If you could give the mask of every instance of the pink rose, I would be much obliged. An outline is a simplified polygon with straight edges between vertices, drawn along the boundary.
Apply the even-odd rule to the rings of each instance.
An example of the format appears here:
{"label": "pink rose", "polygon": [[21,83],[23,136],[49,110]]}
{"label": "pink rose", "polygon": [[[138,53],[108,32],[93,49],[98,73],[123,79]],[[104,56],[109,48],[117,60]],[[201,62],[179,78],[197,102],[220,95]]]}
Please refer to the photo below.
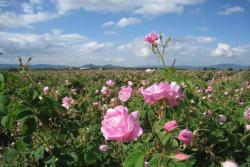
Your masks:
{"label": "pink rose", "polygon": [[62,101],[62,106],[66,108],[67,109],[69,109],[73,103],[73,99],[70,97],[64,97]]}
{"label": "pink rose", "polygon": [[234,161],[228,160],[226,161],[225,161],[221,163],[222,167],[238,167],[238,166]]}
{"label": "pink rose", "polygon": [[178,139],[184,143],[185,144],[190,144],[194,141],[194,137],[193,133],[189,130],[187,129],[182,130],[179,134]]}
{"label": "pink rose", "polygon": [[124,86],[120,88],[122,89],[119,91],[119,99],[124,102],[126,102],[128,99],[129,101],[129,99],[131,95],[133,90],[131,86],[126,87]]}
{"label": "pink rose", "polygon": [[169,88],[169,86],[167,82],[161,82],[159,85],[155,84],[154,84],[149,87],[145,89],[142,87],[140,90],[142,94],[144,97],[145,102],[151,105],[156,103],[158,101],[164,98],[165,98],[166,93],[166,90],[170,89]]}
{"label": "pink rose", "polygon": [[224,124],[226,122],[227,118],[226,116],[221,114],[221,115],[218,116],[218,120],[219,124]]}
{"label": "pink rose", "polygon": [[114,81],[110,79],[111,80],[106,81],[106,83],[107,85],[112,87],[113,86],[115,85],[115,81]]}
{"label": "pink rose", "polygon": [[250,120],[250,107],[244,112],[244,116],[246,120]]}
{"label": "pink rose", "polygon": [[174,107],[178,105],[179,105],[180,101],[183,97],[183,96],[181,93],[181,88],[176,82],[172,82],[170,85],[168,82],[160,82],[162,83],[152,85],[149,87],[145,89],[143,88],[140,89],[142,94],[144,97],[145,102],[151,105],[155,104],[156,102],[160,100],[165,99],[169,106]]}
{"label": "pink rose", "polygon": [[107,87],[103,86],[101,90],[101,93],[106,96],[108,96],[110,93],[110,91]]}
{"label": "pink rose", "polygon": [[213,91],[213,90],[212,86],[209,85],[205,91],[207,94],[211,94]]}
{"label": "pink rose", "polygon": [[43,92],[44,94],[48,94],[50,89],[49,88],[48,86],[47,86],[43,88]]}
{"label": "pink rose", "polygon": [[170,86],[169,87],[166,91],[166,96],[167,102],[169,106],[174,107],[179,105],[181,100],[183,99],[183,96],[181,92],[181,87],[175,82],[171,82]]}
{"label": "pink rose", "polygon": [[109,148],[108,146],[103,144],[104,145],[100,145],[99,148],[99,150],[102,152],[106,152],[110,149]]}
{"label": "pink rose", "polygon": [[177,124],[176,120],[171,120],[173,121],[169,121],[165,123],[164,128],[165,131],[170,132],[174,130],[178,127]]}
{"label": "pink rose", "polygon": [[102,132],[106,140],[112,140],[124,142],[135,140],[137,140],[137,138],[143,134],[143,131],[139,123],[139,116],[138,112],[133,112],[129,114],[127,108],[122,106],[118,106],[113,109],[108,109],[106,113],[102,122],[101,132]]}
{"label": "pink rose", "polygon": [[158,41],[159,35],[157,33],[153,32],[148,34],[144,37],[144,41],[145,41],[151,44],[156,44],[157,39]]}
{"label": "pink rose", "polygon": [[190,158],[190,156],[186,154],[179,152],[175,154],[175,159],[179,160],[180,161],[184,161]]}

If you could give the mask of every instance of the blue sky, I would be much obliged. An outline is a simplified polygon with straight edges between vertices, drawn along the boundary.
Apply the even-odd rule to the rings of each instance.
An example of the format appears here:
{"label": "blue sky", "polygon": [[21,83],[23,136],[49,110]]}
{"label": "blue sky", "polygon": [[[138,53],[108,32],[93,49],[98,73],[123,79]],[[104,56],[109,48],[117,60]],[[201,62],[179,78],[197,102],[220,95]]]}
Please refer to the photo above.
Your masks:
{"label": "blue sky", "polygon": [[170,65],[175,58],[177,61],[176,65],[191,65],[195,66],[225,63],[231,63],[245,65],[250,65],[250,0],[45,0],[0,0],[0,52],[5,54],[0,56],[0,63],[16,64],[18,56],[27,57],[33,56],[32,64],[54,64],[78,66],[90,63],[95,64],[108,64],[132,66],[143,65],[155,65],[159,64],[159,60],[151,53],[148,45],[143,40],[144,36],[150,32],[162,32],[166,38],[171,36],[172,40],[167,51],[166,60]]}

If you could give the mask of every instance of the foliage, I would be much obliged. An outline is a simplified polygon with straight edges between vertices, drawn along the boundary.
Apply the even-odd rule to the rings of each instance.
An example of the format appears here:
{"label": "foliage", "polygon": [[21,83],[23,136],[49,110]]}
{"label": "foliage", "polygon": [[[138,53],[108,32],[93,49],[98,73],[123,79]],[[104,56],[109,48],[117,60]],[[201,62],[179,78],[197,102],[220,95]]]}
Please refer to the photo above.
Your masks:
{"label": "foliage", "polygon": [[[180,167],[203,166],[220,166],[220,162],[230,159],[242,166],[247,166],[250,162],[250,133],[244,128],[247,123],[243,113],[250,104],[249,72],[243,72],[196,71],[180,71],[173,68],[168,68],[159,72],[149,73],[142,71],[27,71],[23,71],[19,73],[7,72],[0,74],[0,129],[1,151],[0,163],[2,167],[15,166],[84,166],[101,167],[108,166],[143,167],[145,162],[149,162],[149,167],[160,166],[176,166]],[[109,108],[113,108],[118,105],[127,106],[130,112],[139,111],[140,115],[140,124],[144,131],[137,141],[125,142],[106,141],[100,130],[104,113]],[[160,102],[151,106],[144,103],[143,96],[137,91],[142,85],[142,80],[148,80],[148,86],[154,83],[162,81],[174,81],[183,86],[182,92],[185,97],[178,107],[172,108],[167,106]],[[133,81],[133,95],[126,103],[118,100],[118,92],[121,86],[127,85],[127,81]],[[181,130],[186,128],[193,130],[196,140],[190,145],[185,145],[178,140],[178,135]],[[112,88],[109,97],[95,92],[101,89],[108,79],[113,79],[117,84]],[[177,120],[179,127],[170,133],[163,130],[164,123],[173,119]],[[62,100],[65,96],[73,97],[74,102],[69,110],[61,106]],[[174,158],[175,152],[182,152],[192,157],[185,161],[179,161]],[[221,113],[228,118],[224,124],[218,123],[218,117]],[[206,94],[205,90],[209,84],[213,84],[213,94]],[[99,151],[99,146],[104,144],[110,148],[105,152]],[[45,94],[42,89],[47,85],[50,89],[49,93]],[[92,104],[96,101],[98,105]]]}

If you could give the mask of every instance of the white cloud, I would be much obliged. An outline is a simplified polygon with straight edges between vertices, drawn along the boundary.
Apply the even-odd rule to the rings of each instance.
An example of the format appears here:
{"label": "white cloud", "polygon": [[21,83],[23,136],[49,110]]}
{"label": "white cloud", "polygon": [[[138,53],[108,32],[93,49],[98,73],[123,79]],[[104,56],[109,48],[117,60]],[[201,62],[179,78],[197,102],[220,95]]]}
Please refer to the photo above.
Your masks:
{"label": "white cloud", "polygon": [[[29,28],[34,24],[40,22],[44,22],[54,19],[60,16],[55,12],[44,11],[43,8],[43,2],[40,0],[31,0],[19,4],[21,5],[14,8],[20,7],[20,11],[19,12],[11,10],[1,12],[0,19],[0,28],[15,28],[24,27]],[[4,3],[7,5],[12,5],[10,0],[10,2]],[[0,4],[1,6],[1,2]]]}
{"label": "white cloud", "polygon": [[115,22],[113,21],[109,21],[104,23],[103,22],[102,27],[108,27],[116,25],[115,24]]}
{"label": "white cloud", "polygon": [[133,17],[129,17],[129,18],[124,17],[122,18],[117,22],[116,26],[122,28],[126,27],[127,26],[141,23],[141,19]]}
{"label": "white cloud", "polygon": [[227,7],[222,11],[218,12],[218,14],[223,15],[230,15],[236,13],[243,13],[245,11],[244,8],[243,8],[239,6],[234,6],[232,7]]}
{"label": "white cloud", "polygon": [[57,8],[60,14],[64,14],[72,10],[76,10],[82,8],[88,11],[109,11],[113,12],[124,11],[131,11],[134,13],[142,15],[158,15],[168,13],[182,13],[186,5],[193,5],[205,2],[205,0],[135,0],[101,0],[70,0],[72,1],[66,0],[57,0]]}
{"label": "white cloud", "polygon": [[109,52],[111,47],[113,47],[113,43],[102,43],[95,41],[91,41],[86,37],[82,35],[78,34],[65,34],[62,30],[58,29],[54,29],[52,32],[43,34],[13,33],[7,32],[0,32],[0,50],[4,52],[6,58],[1,63],[12,61],[11,63],[17,63],[16,57],[21,56],[33,56],[32,64],[37,64],[46,63],[51,64],[58,64],[79,65],[96,62],[100,63],[102,59],[101,57]]}
{"label": "white cloud", "polygon": [[16,13],[12,12],[5,12],[0,15],[0,29],[1,27],[4,28],[8,27],[11,28],[24,27],[28,28],[31,27],[32,24],[40,22],[43,22],[54,19],[54,18],[59,17],[55,14],[46,12],[41,12],[26,14],[17,15]]}
{"label": "white cloud", "polygon": [[233,47],[228,44],[224,43],[218,43],[217,46],[218,47],[211,51],[212,56],[224,57],[228,57],[239,56],[247,52],[248,51],[244,49],[239,47],[237,48],[238,47]]}

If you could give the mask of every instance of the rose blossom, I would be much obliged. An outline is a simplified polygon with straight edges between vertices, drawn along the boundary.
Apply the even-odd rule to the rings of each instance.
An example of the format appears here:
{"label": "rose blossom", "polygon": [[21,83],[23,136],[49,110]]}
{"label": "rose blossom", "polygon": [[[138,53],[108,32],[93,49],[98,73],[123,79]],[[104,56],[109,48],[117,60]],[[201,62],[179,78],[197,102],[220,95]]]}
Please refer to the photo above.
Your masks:
{"label": "rose blossom", "polygon": [[107,85],[112,87],[113,86],[115,85],[115,81],[114,81],[110,79],[111,80],[106,81],[106,83]]}
{"label": "rose blossom", "polygon": [[159,85],[155,84],[154,84],[149,87],[145,89],[142,87],[140,90],[142,94],[144,97],[145,102],[151,105],[156,103],[158,101],[164,98],[165,98],[166,92],[166,91],[169,87],[168,83],[166,82],[161,82]]}
{"label": "rose blossom", "polygon": [[180,161],[184,161],[188,159],[189,159],[190,156],[186,154],[179,152],[175,154],[175,159],[179,160]]}
{"label": "rose blossom", "polygon": [[106,152],[110,149],[109,148],[108,146],[103,144],[104,145],[100,145],[99,148],[99,150],[102,152]]}
{"label": "rose blossom", "polygon": [[144,88],[140,88],[140,90],[142,94],[144,97],[145,102],[151,105],[155,104],[156,102],[160,100],[165,99],[169,106],[174,107],[178,105],[179,105],[180,101],[181,100],[183,96],[181,93],[181,88],[176,82],[172,82],[170,85],[168,82],[162,82],[158,84],[154,84],[149,87],[145,89]]}
{"label": "rose blossom", "polygon": [[227,160],[221,163],[222,167],[238,167],[238,166],[234,161],[230,160]]}
{"label": "rose blossom", "polygon": [[126,87],[124,86],[120,88],[122,89],[119,91],[119,99],[124,102],[126,102],[128,99],[129,101],[129,99],[131,95],[133,90],[131,86]]}
{"label": "rose blossom", "polygon": [[124,142],[135,140],[137,140],[138,137],[142,135],[143,131],[139,123],[139,116],[138,112],[133,112],[129,114],[127,108],[122,106],[118,106],[113,109],[108,109],[106,113],[102,122],[101,132],[102,132],[106,140],[112,140]]}
{"label": "rose blossom", "polygon": [[181,93],[181,87],[175,82],[171,82],[170,87],[167,91],[166,89],[166,97],[168,105],[174,107],[179,105],[180,101],[183,97],[183,95]]}
{"label": "rose blossom", "polygon": [[151,44],[156,44],[157,39],[158,41],[159,35],[157,33],[153,32],[148,34],[144,37],[144,41],[145,41]]}
{"label": "rose blossom", "polygon": [[250,107],[244,112],[244,116],[246,120],[250,120]]}
{"label": "rose blossom", "polygon": [[164,130],[167,132],[170,132],[174,130],[178,127],[177,124],[176,120],[174,120],[166,122],[164,126]]}
{"label": "rose blossom", "polygon": [[70,97],[64,97],[62,101],[62,106],[66,108],[67,109],[69,109],[73,103],[73,99]]}
{"label": "rose blossom", "polygon": [[50,89],[49,88],[48,86],[47,86],[43,88],[43,92],[44,94],[48,94]]}
{"label": "rose blossom", "polygon": [[220,114],[218,117],[218,121],[220,124],[224,124],[226,122],[227,118],[225,115]]}
{"label": "rose blossom", "polygon": [[211,94],[213,91],[213,89],[211,85],[209,85],[205,91],[207,94]]}
{"label": "rose blossom", "polygon": [[101,93],[106,96],[108,96],[110,93],[110,91],[107,87],[103,86],[101,90]]}
{"label": "rose blossom", "polygon": [[190,144],[194,141],[194,137],[193,133],[189,130],[187,129],[182,130],[179,134],[178,139],[184,143],[185,144]]}

